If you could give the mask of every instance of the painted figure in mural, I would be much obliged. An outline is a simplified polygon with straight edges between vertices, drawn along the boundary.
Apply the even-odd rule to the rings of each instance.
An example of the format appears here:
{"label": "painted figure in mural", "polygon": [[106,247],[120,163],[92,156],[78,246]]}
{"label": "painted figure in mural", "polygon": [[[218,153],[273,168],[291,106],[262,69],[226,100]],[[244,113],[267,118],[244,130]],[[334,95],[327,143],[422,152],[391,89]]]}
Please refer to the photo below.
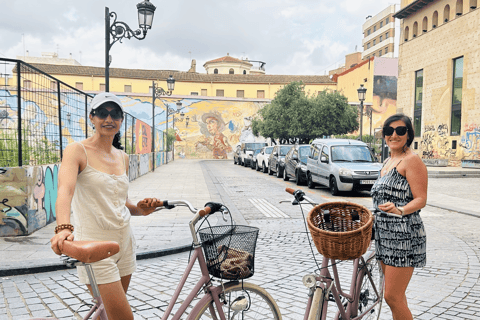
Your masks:
{"label": "painted figure in mural", "polygon": [[[225,129],[225,124],[220,114],[216,112],[210,112],[202,115],[202,116],[201,131],[205,136],[202,140],[197,141],[197,146],[204,146],[213,151],[213,159],[227,159],[227,153],[232,152],[232,148],[229,143],[225,135],[222,133]],[[207,133],[202,128],[206,128]]]}
{"label": "painted figure in mural", "polygon": [[[106,311],[109,319],[133,319],[133,314],[127,300],[126,295],[132,274],[136,268],[135,242],[130,224],[131,215],[149,215],[155,208],[144,208],[134,204],[128,198],[128,167],[129,159],[127,154],[123,152],[118,134],[124,117],[122,102],[112,93],[100,93],[91,101],[89,118],[95,129],[94,135],[79,143],[72,143],[65,148],[58,178],[58,194],[56,204],[57,226],[51,241],[52,248],[56,254],[61,254],[63,241],[82,240],[112,240],[120,243],[120,252],[104,260],[92,264]],[[90,288],[84,267],[78,267],[79,280]],[[70,211],[74,212],[72,221],[70,221]],[[146,198],[143,202],[153,200]]]}
{"label": "painted figure in mural", "polygon": [[[410,119],[402,114],[395,114],[386,120],[383,127],[383,136],[391,151],[391,157],[386,159],[380,175],[371,190],[374,207],[381,213],[375,218],[375,246],[377,258],[380,262],[385,276],[385,293],[384,297],[391,309],[394,319],[413,319],[407,303],[405,292],[413,273],[415,267],[423,267],[426,263],[426,232],[419,212],[426,205],[427,197],[428,173],[425,165],[419,156],[409,148],[414,138],[414,130]],[[395,216],[385,214],[390,213]]]}

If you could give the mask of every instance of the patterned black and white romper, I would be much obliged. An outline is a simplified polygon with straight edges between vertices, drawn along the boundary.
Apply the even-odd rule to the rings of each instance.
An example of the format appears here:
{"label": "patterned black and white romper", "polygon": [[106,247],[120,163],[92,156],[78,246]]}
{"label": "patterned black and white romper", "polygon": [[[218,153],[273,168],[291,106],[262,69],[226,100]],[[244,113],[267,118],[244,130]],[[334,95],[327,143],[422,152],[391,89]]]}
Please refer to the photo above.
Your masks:
{"label": "patterned black and white romper", "polygon": [[[426,264],[426,234],[424,226],[418,210],[418,211],[400,218],[379,214],[375,220],[375,246],[377,259],[383,261],[384,264],[396,267],[424,267]],[[398,207],[402,207],[414,199],[407,179],[399,173],[395,167],[382,177],[378,178],[371,190],[374,207],[380,212],[378,205],[388,202],[394,203]]]}

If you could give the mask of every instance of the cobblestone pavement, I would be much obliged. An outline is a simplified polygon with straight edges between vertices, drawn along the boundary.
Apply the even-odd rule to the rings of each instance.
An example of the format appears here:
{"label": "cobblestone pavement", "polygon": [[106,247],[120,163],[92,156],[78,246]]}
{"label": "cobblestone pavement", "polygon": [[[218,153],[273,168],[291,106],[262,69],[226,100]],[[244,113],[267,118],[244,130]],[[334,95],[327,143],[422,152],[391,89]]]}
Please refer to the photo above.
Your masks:
{"label": "cobblestone pavement", "polygon": [[[228,204],[232,211],[239,211],[249,224],[260,228],[255,261],[255,275],[247,280],[267,289],[277,302],[282,313],[283,319],[302,320],[308,293],[301,280],[303,276],[316,270],[299,206],[278,202],[290,198],[284,191],[285,187],[295,188],[295,184],[225,162],[205,162],[205,173],[219,192],[223,202]],[[480,319],[480,265],[479,261],[480,249],[479,218],[428,206],[421,212],[427,231],[427,267],[416,269],[407,291],[409,305],[416,319]],[[0,319],[27,319],[31,317],[55,316],[60,319],[81,319],[72,315],[74,311],[90,298],[86,288],[78,284],[75,270],[69,270],[2,278],[0,286]],[[133,276],[128,296],[136,319],[159,319],[170,299],[188,261],[188,252],[166,257],[138,261],[138,270]],[[331,200],[328,190],[303,188],[310,197],[320,202]],[[345,194],[337,199],[346,199],[366,205],[372,202],[367,193],[357,194]],[[343,286],[348,287],[350,262],[343,262],[339,268]],[[187,283],[186,290],[192,287],[200,271],[196,267]],[[391,313],[384,302],[381,319],[391,319]],[[275,208],[288,217],[269,217],[265,214],[276,212]],[[187,294],[181,294],[181,301]],[[255,202],[250,199],[265,200]],[[85,310],[78,313],[83,316]]]}

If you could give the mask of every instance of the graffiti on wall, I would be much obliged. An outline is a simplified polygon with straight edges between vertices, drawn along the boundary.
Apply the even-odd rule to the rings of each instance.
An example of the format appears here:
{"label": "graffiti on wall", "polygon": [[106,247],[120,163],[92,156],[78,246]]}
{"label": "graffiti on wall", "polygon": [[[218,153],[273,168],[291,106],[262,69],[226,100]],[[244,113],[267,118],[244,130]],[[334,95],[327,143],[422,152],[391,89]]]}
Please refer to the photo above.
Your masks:
{"label": "graffiti on wall", "polygon": [[471,124],[466,124],[464,129],[464,133],[461,138],[461,145],[464,149],[464,158],[469,159],[480,159],[480,127],[474,123],[469,123]]}
{"label": "graffiti on wall", "polygon": [[58,191],[58,175],[59,165],[48,165],[50,166],[45,166],[29,168],[27,174],[31,182],[28,187],[33,189],[29,193],[32,197],[29,202],[28,229],[29,233],[30,233],[44,226],[56,221],[56,214],[55,207]]}
{"label": "graffiti on wall", "polygon": [[136,138],[137,136],[136,143],[136,153],[143,154],[151,152],[152,143],[151,132],[151,127],[142,121],[137,120],[135,126]]}
{"label": "graffiti on wall", "polygon": [[424,132],[422,136],[422,157],[425,159],[451,159],[455,158],[457,153],[457,149],[452,149],[451,140],[448,135],[449,130],[448,125],[444,124],[440,124],[436,126],[434,125],[425,125]]}
{"label": "graffiti on wall", "polygon": [[27,194],[26,190],[27,178],[26,171],[22,168],[0,168],[0,236],[26,235],[28,231],[28,225],[27,221],[28,215],[26,211]]}

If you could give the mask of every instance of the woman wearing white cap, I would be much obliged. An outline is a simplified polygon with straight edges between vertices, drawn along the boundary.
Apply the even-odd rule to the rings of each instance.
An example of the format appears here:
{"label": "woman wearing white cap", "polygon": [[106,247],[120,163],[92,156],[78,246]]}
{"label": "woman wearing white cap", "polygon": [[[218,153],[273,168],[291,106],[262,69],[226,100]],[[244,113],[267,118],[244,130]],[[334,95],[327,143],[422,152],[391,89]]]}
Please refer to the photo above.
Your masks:
{"label": "woman wearing white cap", "polygon": [[[120,252],[104,260],[92,264],[102,298],[109,320],[120,319],[133,319],[133,314],[126,298],[126,294],[132,274],[136,268],[135,242],[130,225],[130,215],[149,215],[155,208],[139,208],[128,199],[128,155],[122,151],[118,134],[123,121],[123,107],[118,97],[110,93],[101,93],[94,97],[89,108],[90,113],[89,118],[95,129],[95,134],[80,143],[76,142],[67,146],[64,152],[58,178],[58,194],[56,204],[57,225],[54,236],[51,240],[52,249],[60,255],[64,240],[81,240],[112,240],[120,243]],[[79,280],[90,288],[84,267],[78,267]],[[70,221],[70,211],[73,211],[73,222]],[[153,200],[145,199],[144,202]]]}

